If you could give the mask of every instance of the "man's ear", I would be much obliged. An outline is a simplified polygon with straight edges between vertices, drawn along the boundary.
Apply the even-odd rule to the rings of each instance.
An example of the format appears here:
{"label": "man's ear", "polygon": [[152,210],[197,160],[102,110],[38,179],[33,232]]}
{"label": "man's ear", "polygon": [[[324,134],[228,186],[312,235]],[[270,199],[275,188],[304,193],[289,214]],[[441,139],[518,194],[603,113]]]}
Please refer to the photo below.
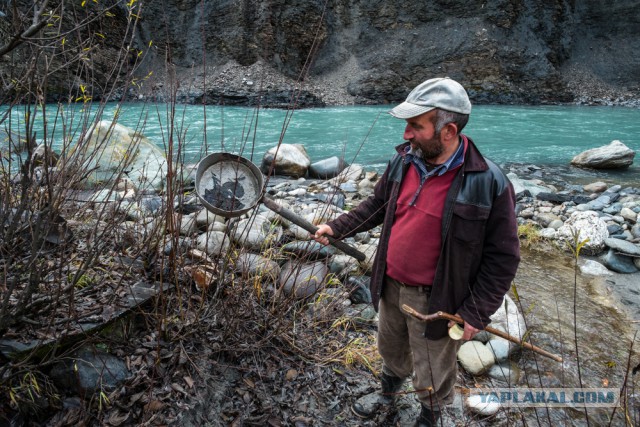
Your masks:
{"label": "man's ear", "polygon": [[452,139],[457,138],[458,134],[458,129],[456,124],[452,122],[448,122],[443,128],[441,132],[441,136],[444,140],[448,140]]}

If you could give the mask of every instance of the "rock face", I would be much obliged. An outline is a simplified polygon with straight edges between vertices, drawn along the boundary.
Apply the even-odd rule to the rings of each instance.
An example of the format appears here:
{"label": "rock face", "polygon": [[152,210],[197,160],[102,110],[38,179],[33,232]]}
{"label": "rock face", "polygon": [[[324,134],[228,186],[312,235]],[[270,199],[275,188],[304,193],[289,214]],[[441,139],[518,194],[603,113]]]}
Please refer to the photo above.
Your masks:
{"label": "rock face", "polygon": [[[138,1],[143,7],[132,11],[141,15],[131,49],[144,54],[138,71],[145,84],[131,89],[133,97],[142,94],[166,100],[179,81],[178,101],[228,105],[317,106],[339,102],[375,103],[396,102],[404,98],[410,89],[430,76],[449,76],[465,84],[474,102],[509,103],[547,103],[551,102],[614,103],[637,102],[640,79],[639,64],[640,36],[637,31],[637,1],[618,0],[614,7],[600,1],[526,0],[405,2],[401,0],[333,0],[327,8],[324,1],[274,0],[203,2],[188,0],[161,1]],[[121,40],[127,40],[127,8],[123,6],[98,20],[96,26],[110,29],[103,42],[92,49],[92,75],[100,79],[110,76]],[[47,94],[51,99],[67,97],[69,89],[89,84],[86,79],[59,78]],[[97,16],[102,4],[91,2],[91,9],[84,8],[78,13]],[[17,60],[6,62],[4,73],[8,75],[12,67],[28,66]],[[101,80],[91,88],[95,100],[105,86]],[[12,17],[10,7],[0,22],[8,30]],[[31,3],[23,0],[18,2],[26,11]],[[68,39],[66,49],[75,48]],[[13,75],[21,75],[18,67]]]}
{"label": "rock face", "polygon": [[632,165],[635,154],[635,151],[630,149],[620,141],[616,140],[605,146],[592,149],[583,152],[574,157],[571,162],[575,166],[598,169],[622,169],[627,168]]}

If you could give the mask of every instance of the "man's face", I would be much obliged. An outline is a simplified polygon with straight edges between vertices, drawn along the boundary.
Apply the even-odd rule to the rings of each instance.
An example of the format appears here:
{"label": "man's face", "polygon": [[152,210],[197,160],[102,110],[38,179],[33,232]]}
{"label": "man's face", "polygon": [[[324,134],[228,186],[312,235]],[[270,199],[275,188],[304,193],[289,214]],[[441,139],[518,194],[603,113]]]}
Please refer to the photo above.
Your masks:
{"label": "man's face", "polygon": [[412,118],[406,120],[407,124],[404,134],[404,139],[409,141],[414,151],[428,162],[437,158],[443,153],[444,149],[440,134],[436,134],[435,129],[435,121],[436,111],[433,110],[419,116]]}

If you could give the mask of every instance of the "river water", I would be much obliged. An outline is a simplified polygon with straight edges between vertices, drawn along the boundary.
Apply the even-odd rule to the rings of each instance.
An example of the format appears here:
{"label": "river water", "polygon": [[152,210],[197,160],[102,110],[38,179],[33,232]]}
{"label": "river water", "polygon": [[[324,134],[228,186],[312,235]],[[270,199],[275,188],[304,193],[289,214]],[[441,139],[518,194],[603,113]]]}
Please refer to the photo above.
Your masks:
{"label": "river water", "polygon": [[[579,275],[574,275],[574,258],[568,254],[564,256],[548,252],[524,250],[519,271],[514,281],[531,338],[532,343],[562,357],[564,362],[560,363],[528,351],[523,352],[518,364],[523,368],[523,378],[518,386],[543,387],[579,387],[581,379],[583,387],[622,388],[627,371],[629,375],[628,387],[633,388],[635,378],[628,369],[632,369],[640,363],[640,354],[636,348],[639,344],[635,336],[640,316],[637,305],[629,307],[620,302],[640,284],[637,275],[616,275],[604,278]],[[571,409],[554,408],[546,410],[537,409],[537,415],[529,408],[523,413],[531,425],[587,425],[584,412]],[[589,425],[598,426],[608,424],[611,408],[588,408]],[[612,425],[623,425],[622,411],[619,407]],[[629,416],[636,417],[634,424],[640,422],[637,418],[638,414],[631,411]]]}
{"label": "river water", "polygon": [[[129,103],[125,104],[107,103],[100,114],[101,118],[110,119],[117,115],[120,123],[138,130],[164,149],[171,133],[174,144],[180,143],[185,162],[196,162],[209,152],[225,151],[243,155],[258,164],[265,152],[279,142],[304,145],[313,161],[336,155],[344,157],[349,163],[358,162],[372,169],[383,170],[396,145],[402,142],[404,122],[388,115],[389,106],[349,106],[291,111],[237,107],[178,105],[173,109],[167,104]],[[640,184],[640,168],[637,164],[622,172],[589,172],[567,166],[573,156],[585,150],[607,144],[617,139],[636,151],[640,151],[640,109],[617,107],[553,106],[502,106],[481,105],[474,106],[469,124],[464,132],[474,139],[482,152],[499,164],[522,163],[555,168],[571,181],[588,181],[598,179],[614,182]],[[67,139],[73,141],[78,135],[71,132],[83,124],[87,111],[95,115],[99,107],[47,105],[45,114],[48,118],[47,135],[53,136],[54,146],[61,147],[63,124],[66,128]],[[4,129],[9,123],[13,132],[20,132],[24,121],[24,112],[21,107],[15,107],[11,119],[2,123]],[[45,134],[40,110],[34,127],[37,138],[42,139]],[[0,117],[7,108],[0,105]]]}

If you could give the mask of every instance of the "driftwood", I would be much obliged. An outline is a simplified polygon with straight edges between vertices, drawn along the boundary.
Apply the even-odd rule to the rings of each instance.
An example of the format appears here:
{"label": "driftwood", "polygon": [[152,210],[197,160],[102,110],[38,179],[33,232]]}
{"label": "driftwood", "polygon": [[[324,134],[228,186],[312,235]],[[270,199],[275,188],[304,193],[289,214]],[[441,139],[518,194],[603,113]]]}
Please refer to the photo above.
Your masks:
{"label": "driftwood", "polygon": [[[500,330],[490,327],[486,327],[485,331],[505,339],[544,356],[552,359],[558,362],[562,362],[562,358],[527,342],[525,342]],[[437,320],[446,320],[453,321],[459,324],[464,324],[464,321],[461,317],[440,311],[436,313],[428,315],[422,314],[406,304],[402,306],[403,310],[415,318],[425,322],[429,322]]]}

